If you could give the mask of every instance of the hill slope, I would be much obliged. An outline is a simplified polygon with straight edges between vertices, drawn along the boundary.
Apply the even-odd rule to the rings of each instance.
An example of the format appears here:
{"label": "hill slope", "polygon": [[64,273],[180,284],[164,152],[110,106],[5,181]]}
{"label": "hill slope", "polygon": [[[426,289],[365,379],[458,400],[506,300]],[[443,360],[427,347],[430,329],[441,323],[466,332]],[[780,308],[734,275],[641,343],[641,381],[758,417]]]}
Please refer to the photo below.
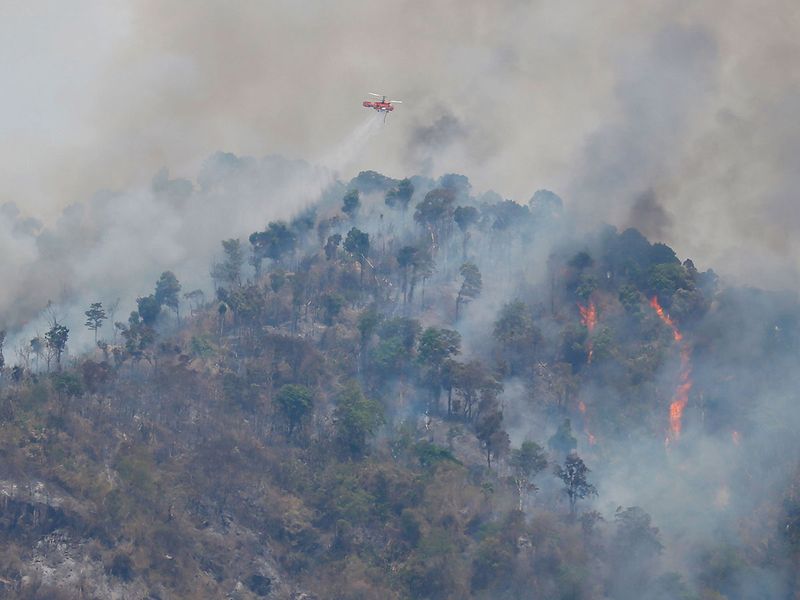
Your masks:
{"label": "hill slope", "polygon": [[[289,221],[258,225],[247,240],[226,239],[211,271],[215,292],[183,289],[168,263],[152,294],[143,289],[135,312],[112,328],[101,297],[86,323],[97,327],[98,347],[82,355],[67,352],[71,332],[54,316],[45,334],[27,342],[3,371],[0,486],[3,543],[0,583],[6,598],[459,598],[788,598],[797,586],[799,508],[795,403],[799,307],[794,295],[725,287],[716,276],[631,229],[578,232],[555,193],[539,190],[526,205],[488,193],[475,197],[464,175],[398,181],[367,171],[345,185],[337,183],[315,204]],[[214,184],[235,191],[236,167]]]}

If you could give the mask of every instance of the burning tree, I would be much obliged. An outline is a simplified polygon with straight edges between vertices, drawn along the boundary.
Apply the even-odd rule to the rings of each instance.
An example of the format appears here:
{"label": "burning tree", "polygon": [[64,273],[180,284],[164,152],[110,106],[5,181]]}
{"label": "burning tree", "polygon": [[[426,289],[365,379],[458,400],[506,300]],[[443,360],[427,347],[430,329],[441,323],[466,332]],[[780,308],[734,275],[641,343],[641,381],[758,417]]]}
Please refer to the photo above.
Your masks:
{"label": "burning tree", "polygon": [[679,384],[670,404],[669,413],[670,430],[667,442],[671,439],[677,439],[680,435],[682,428],[682,418],[683,412],[688,403],[688,399],[693,383],[691,377],[691,346],[684,342],[683,334],[679,330],[675,323],[659,304],[658,299],[654,296],[650,301],[650,305],[656,313],[661,321],[670,328],[674,341],[680,345],[680,367]]}
{"label": "burning tree", "polygon": [[593,342],[591,336],[597,324],[597,309],[594,301],[590,299],[588,305],[584,306],[578,302],[578,306],[581,317],[581,323],[587,330],[588,334],[587,349],[588,347],[587,363],[591,363],[593,355]]}

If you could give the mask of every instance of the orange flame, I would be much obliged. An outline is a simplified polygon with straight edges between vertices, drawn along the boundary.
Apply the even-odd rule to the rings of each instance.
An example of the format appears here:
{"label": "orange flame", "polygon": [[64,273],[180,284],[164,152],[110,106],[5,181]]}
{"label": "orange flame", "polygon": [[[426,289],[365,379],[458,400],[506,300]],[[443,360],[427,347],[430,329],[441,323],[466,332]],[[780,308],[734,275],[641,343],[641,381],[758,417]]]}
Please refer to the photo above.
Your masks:
{"label": "orange flame", "polygon": [[683,336],[682,335],[673,321],[660,305],[655,295],[650,301],[650,305],[655,311],[659,317],[665,324],[669,326],[672,331],[675,342],[680,342]]}
{"label": "orange flame", "polygon": [[587,408],[584,402],[581,400],[578,404],[579,411],[583,416],[584,430],[587,436],[590,445],[595,445],[597,441],[595,436],[591,432],[589,429],[589,420],[587,414]]}
{"label": "orange flame", "polygon": [[[581,317],[581,322],[587,329],[590,335],[593,331],[597,323],[597,311],[595,303],[590,299],[588,306],[584,306],[578,302],[578,306]],[[588,340],[588,353],[587,362],[591,363],[593,355],[593,344],[591,339]]]}
{"label": "orange flame", "polygon": [[[597,309],[594,301],[590,299],[588,306],[584,306],[578,302],[578,306],[581,317],[581,322],[587,329],[590,335],[596,327],[598,318],[597,315]],[[584,428],[586,434],[590,445],[595,445],[597,441],[595,436],[591,432],[589,428],[589,422],[586,405],[583,401],[579,401],[578,407],[580,412],[583,416]],[[591,339],[588,340],[588,350],[587,363],[591,364],[593,355],[593,343]]]}
{"label": "orange flame", "polygon": [[584,306],[579,303],[578,306],[581,316],[581,322],[588,330],[591,334],[597,323],[597,311],[596,306],[591,299],[588,306]]}
{"label": "orange flame", "polygon": [[[691,378],[691,348],[683,343],[680,352],[680,373],[679,384],[669,408],[669,419],[671,436],[676,439],[680,436],[682,425],[682,414],[688,402],[688,397],[693,384]],[[683,342],[683,336],[673,321],[660,305],[656,297],[650,299],[650,305],[662,321],[671,329],[675,342],[679,343]]]}

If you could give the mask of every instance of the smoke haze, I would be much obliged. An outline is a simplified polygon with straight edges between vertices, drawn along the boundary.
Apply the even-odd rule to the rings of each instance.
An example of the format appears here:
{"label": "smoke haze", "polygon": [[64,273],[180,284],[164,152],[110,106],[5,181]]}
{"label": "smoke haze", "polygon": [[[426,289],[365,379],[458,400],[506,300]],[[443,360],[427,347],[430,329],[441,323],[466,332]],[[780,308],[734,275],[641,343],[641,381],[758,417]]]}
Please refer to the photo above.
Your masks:
{"label": "smoke haze", "polygon": [[[51,299],[69,320],[72,348],[91,343],[91,333],[82,327],[82,312],[93,301],[123,300],[115,320],[124,320],[135,298],[150,293],[160,272],[173,269],[186,291],[210,287],[209,266],[219,254],[221,239],[247,236],[273,219],[287,219],[360,170],[372,169],[396,178],[454,172],[468,174],[475,196],[489,189],[524,204],[541,187],[557,191],[580,227],[594,231],[601,222],[635,228],[734,282],[792,290],[800,289],[800,212],[796,207],[800,142],[800,9],[795,2],[653,0],[641,3],[447,0],[428,6],[407,0],[385,3],[355,1],[177,2],[71,3],[69,14],[58,2],[10,2],[0,9],[0,69],[9,90],[0,101],[0,328],[13,329],[6,353],[44,329],[40,313]],[[666,530],[668,549],[718,532],[757,508],[763,496],[774,497],[794,455],[796,429],[796,351],[773,361],[771,374],[749,364],[783,316],[772,298],[735,314],[762,315],[749,329],[724,322],[724,310],[696,326],[692,370],[698,389],[721,390],[707,402],[750,408],[731,423],[706,424],[705,405],[693,400],[687,408],[688,429],[679,446],[666,452],[651,423],[603,441],[597,450],[581,439],[580,451],[590,459],[601,491],[597,507],[610,516],[616,505],[643,505]],[[560,241],[555,231],[514,245],[481,264],[486,292],[465,309],[460,326],[466,355],[480,355],[499,309],[513,297],[543,299],[549,255]],[[515,446],[537,426],[535,440],[551,435],[547,419],[530,413],[524,385],[511,381],[502,398]],[[359,105],[367,92],[379,92],[404,101],[386,120]],[[615,388],[598,384],[580,391],[593,421]],[[654,390],[668,400],[676,384],[677,365],[667,361]],[[362,209],[364,222],[386,209],[377,195]],[[668,555],[668,563],[683,568],[693,557]],[[569,253],[579,252],[581,236],[570,231]],[[524,288],[513,268],[519,268],[537,285]],[[758,485],[743,465],[760,465]],[[717,349],[724,347],[729,363],[713,362]],[[732,428],[742,431],[742,446],[731,441]],[[555,347],[560,332],[543,331]],[[721,304],[738,307],[732,292]]]}
{"label": "smoke haze", "polygon": [[[346,177],[367,168],[393,175],[467,173],[477,190],[493,189],[523,203],[536,188],[554,188],[589,225],[604,220],[622,226],[634,224],[688,256],[739,281],[776,288],[799,286],[795,158],[800,142],[796,113],[800,99],[797,3],[775,0],[766,3],[655,1],[631,7],[586,0],[566,6],[559,2],[441,2],[423,7],[417,2],[214,2],[74,3],[68,12],[56,2],[5,3],[1,69],[10,91],[0,103],[0,177],[4,183],[0,202],[15,202],[23,219],[33,217],[53,226],[64,206],[86,202],[98,189],[141,190],[161,167],[194,181],[207,157],[220,150],[257,157],[278,153],[316,163],[328,161],[365,116],[359,102],[368,90],[405,100],[379,135],[352,146]],[[138,211],[107,214],[106,236],[135,236],[126,226],[151,219],[169,223],[144,205]],[[4,223],[2,244],[11,262],[25,264],[37,250]],[[6,296],[30,293],[36,273],[10,275]],[[215,229],[206,241],[215,247],[221,235]]]}

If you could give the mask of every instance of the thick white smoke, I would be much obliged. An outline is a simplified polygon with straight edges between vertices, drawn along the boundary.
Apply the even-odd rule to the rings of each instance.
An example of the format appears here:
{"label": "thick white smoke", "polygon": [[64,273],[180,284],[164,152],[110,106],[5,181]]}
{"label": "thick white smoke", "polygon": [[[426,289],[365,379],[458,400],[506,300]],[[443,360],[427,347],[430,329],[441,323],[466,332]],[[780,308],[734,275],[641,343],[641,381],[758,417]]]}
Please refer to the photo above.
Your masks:
{"label": "thick white smoke", "polygon": [[[47,329],[47,319],[52,311],[70,328],[72,350],[92,344],[94,338],[83,325],[83,313],[91,302],[101,301],[107,306],[120,299],[120,307],[114,318],[124,321],[138,297],[152,293],[155,282],[163,270],[174,271],[186,292],[196,289],[210,290],[210,266],[221,252],[220,240],[239,237],[246,247],[248,234],[264,228],[269,221],[290,218],[318,199],[336,180],[337,174],[348,172],[365,145],[384,128],[382,115],[369,113],[352,131],[320,157],[318,166],[271,156],[260,160],[221,153],[209,157],[194,180],[170,179],[167,170],[160,171],[148,185],[132,190],[98,193],[90,200],[67,207],[53,226],[40,229],[40,224],[22,218],[15,206],[8,204],[0,214],[0,249],[16,260],[3,262],[0,273],[5,284],[0,292],[0,313],[3,327],[10,329],[9,350]],[[110,338],[112,324],[108,322],[100,333]],[[50,311],[43,311],[52,302]]]}

